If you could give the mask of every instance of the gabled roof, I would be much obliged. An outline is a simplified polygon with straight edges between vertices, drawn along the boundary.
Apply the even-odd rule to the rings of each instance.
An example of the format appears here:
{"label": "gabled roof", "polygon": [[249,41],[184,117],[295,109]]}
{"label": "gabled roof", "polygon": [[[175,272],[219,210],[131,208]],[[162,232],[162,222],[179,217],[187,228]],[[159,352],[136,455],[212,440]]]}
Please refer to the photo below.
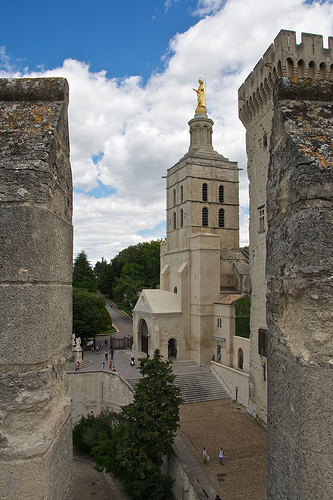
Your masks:
{"label": "gabled roof", "polygon": [[152,289],[144,289],[141,293],[136,305],[134,309],[135,312],[143,312],[157,314],[181,313],[180,296],[175,293],[169,292],[164,290]]}

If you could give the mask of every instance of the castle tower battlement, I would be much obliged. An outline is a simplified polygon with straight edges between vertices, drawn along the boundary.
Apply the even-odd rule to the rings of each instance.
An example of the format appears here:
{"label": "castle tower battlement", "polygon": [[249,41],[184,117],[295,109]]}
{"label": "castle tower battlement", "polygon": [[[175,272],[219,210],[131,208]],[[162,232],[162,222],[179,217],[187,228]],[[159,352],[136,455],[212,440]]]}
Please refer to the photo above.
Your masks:
{"label": "castle tower battlement", "polygon": [[329,48],[324,48],[322,35],[303,33],[301,35],[301,44],[296,44],[296,32],[288,30],[281,30],[274,41],[267,50],[239,89],[238,93],[239,101],[239,117],[246,128],[253,118],[272,101],[272,97],[274,84],[277,78],[283,76],[303,78],[310,78],[333,79],[333,66],[332,62],[333,50],[333,37],[328,37],[328,42]]}

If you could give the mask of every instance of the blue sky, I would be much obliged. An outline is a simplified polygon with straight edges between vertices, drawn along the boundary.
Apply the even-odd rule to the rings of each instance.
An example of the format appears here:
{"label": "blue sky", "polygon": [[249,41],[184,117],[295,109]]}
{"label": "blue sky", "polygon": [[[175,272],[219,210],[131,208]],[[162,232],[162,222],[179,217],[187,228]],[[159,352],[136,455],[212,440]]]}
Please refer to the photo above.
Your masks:
{"label": "blue sky", "polygon": [[197,98],[193,90],[199,77],[206,77],[206,103],[208,114],[214,121],[213,147],[220,153],[240,165],[240,245],[248,244],[248,187],[246,167],[245,130],[238,118],[237,90],[281,29],[296,30],[297,43],[301,43],[301,32],[322,34],[327,48],[327,37],[333,34],[333,1],[273,0],[168,0],[164,1],[108,0],[59,0],[52,2],[36,0],[19,0],[2,2],[0,12],[0,77],[62,76],[68,79],[70,90],[69,119],[71,158],[74,186],[74,256],[84,249],[93,263],[103,257],[108,260],[128,246],[147,240],[165,237],[165,173],[189,149],[188,121],[193,117]]}
{"label": "blue sky", "polygon": [[14,0],[1,3],[0,31],[2,40],[1,45],[5,44],[7,54],[31,70],[38,70],[41,66],[46,70],[60,66],[67,57],[90,63],[90,71],[97,72],[105,69],[108,77],[116,76],[120,78],[132,75],[140,75],[147,80],[152,72],[163,68],[162,56],[166,53],[169,40],[178,32],[184,32],[199,19],[194,13],[198,3],[194,0],[163,1],[149,0],[119,0],[95,0],[94,2],[86,0],[59,0],[50,2],[43,0]]}

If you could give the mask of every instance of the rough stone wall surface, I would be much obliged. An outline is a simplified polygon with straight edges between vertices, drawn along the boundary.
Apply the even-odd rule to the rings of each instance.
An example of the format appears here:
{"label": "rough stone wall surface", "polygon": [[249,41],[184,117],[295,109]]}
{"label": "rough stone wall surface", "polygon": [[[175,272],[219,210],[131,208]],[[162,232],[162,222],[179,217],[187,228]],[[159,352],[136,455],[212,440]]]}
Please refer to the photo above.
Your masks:
{"label": "rough stone wall surface", "polygon": [[266,273],[268,289],[267,298],[267,323],[269,335],[268,362],[268,498],[276,500],[333,499],[333,353],[332,234],[333,211],[332,206],[333,156],[332,141],[333,119],[333,82],[293,78],[277,81],[275,89],[271,152],[267,188],[267,207],[268,223]]}
{"label": "rough stone wall surface", "polygon": [[54,78],[50,79],[0,79],[0,332],[2,348],[0,354],[0,498],[12,499],[21,498],[36,500],[42,499],[53,500],[72,498],[72,457],[70,408],[67,393],[66,365],[70,349],[72,322],[72,295],[71,288],[72,266],[72,183],[69,159],[69,142],[67,117],[68,97],[68,85],[65,79]]}

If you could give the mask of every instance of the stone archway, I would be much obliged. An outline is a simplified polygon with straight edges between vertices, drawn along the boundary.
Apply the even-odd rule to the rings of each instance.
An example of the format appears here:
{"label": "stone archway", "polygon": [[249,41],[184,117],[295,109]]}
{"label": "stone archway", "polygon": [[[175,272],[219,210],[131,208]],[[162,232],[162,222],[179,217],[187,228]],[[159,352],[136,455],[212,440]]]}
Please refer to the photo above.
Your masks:
{"label": "stone archway", "polygon": [[172,358],[176,359],[178,354],[177,349],[177,342],[175,338],[170,338],[168,342],[168,359]]}
{"label": "stone archway", "polygon": [[139,323],[139,349],[143,352],[147,354],[148,354],[148,327],[146,321],[142,318]]}

